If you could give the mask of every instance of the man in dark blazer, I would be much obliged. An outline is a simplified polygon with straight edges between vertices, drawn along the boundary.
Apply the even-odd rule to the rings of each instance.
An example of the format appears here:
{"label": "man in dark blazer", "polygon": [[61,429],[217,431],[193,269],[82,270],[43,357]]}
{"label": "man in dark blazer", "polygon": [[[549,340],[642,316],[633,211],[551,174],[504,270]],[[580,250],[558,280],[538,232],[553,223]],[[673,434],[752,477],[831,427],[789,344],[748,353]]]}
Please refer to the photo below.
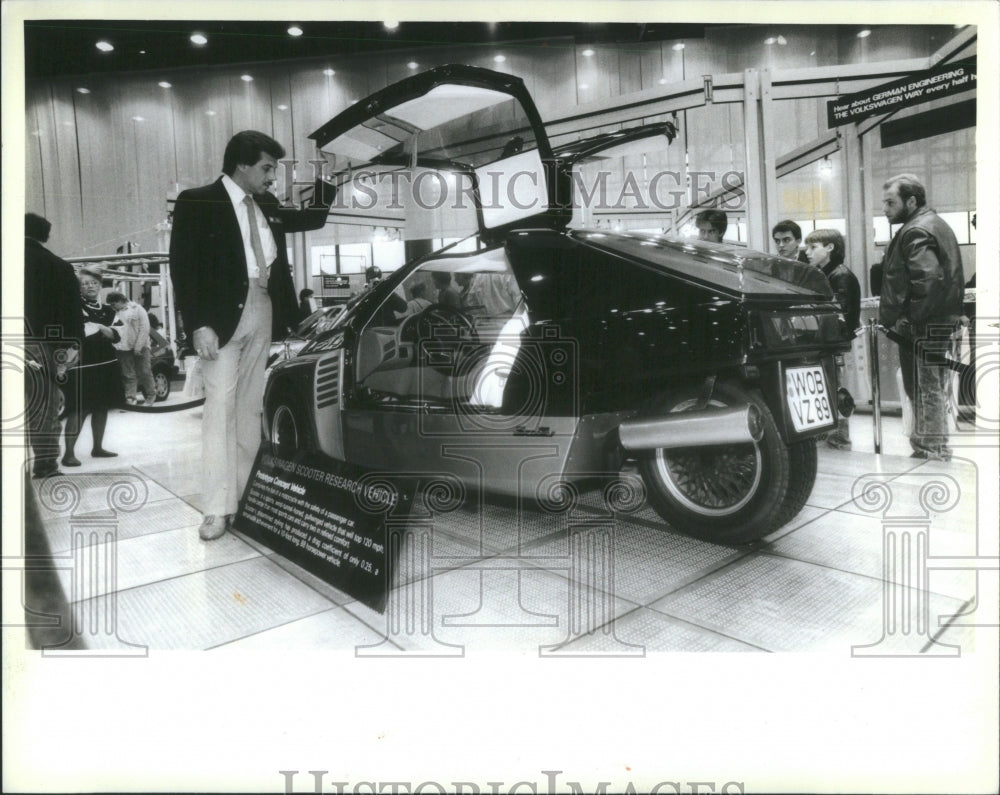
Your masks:
{"label": "man in dark blazer", "polygon": [[73,266],[41,245],[49,239],[51,224],[46,218],[29,212],[25,216],[25,270],[24,274],[27,369],[25,373],[25,391],[27,428],[33,455],[33,476],[40,477],[58,474],[59,441],[61,429],[58,417],[59,375],[77,352],[84,335],[82,315],[80,307],[80,287]]}
{"label": "man in dark blazer", "polygon": [[204,519],[199,536],[205,540],[221,537],[230,525],[259,447],[265,364],[272,336],[281,337],[298,322],[298,305],[286,255],[285,233],[318,229],[324,225],[328,207],[322,203],[322,180],[318,180],[312,206],[301,210],[283,207],[269,190],[275,180],[277,162],[286,152],[276,140],[258,131],[242,131],[230,140],[223,155],[223,175],[210,185],[181,192],[175,204],[170,249],[170,266],[175,298],[187,332],[202,363],[205,388],[203,423]]}

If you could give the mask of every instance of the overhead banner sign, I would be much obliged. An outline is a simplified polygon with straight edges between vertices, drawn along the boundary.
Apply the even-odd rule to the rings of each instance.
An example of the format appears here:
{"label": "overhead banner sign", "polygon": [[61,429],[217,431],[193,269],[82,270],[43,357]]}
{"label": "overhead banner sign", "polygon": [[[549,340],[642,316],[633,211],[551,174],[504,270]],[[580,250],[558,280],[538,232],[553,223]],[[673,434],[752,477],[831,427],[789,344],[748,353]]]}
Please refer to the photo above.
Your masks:
{"label": "overhead banner sign", "polygon": [[304,451],[297,451],[291,459],[279,456],[266,444],[262,444],[235,519],[235,527],[375,610],[384,613],[393,563],[386,522],[405,520],[412,502],[412,485],[395,482],[382,474],[370,473],[358,467]]}
{"label": "overhead banner sign", "polygon": [[860,92],[828,101],[827,106],[829,128],[863,120],[871,116],[889,112],[929,101],[946,97],[975,88],[977,84],[976,61],[972,59],[945,65]]}

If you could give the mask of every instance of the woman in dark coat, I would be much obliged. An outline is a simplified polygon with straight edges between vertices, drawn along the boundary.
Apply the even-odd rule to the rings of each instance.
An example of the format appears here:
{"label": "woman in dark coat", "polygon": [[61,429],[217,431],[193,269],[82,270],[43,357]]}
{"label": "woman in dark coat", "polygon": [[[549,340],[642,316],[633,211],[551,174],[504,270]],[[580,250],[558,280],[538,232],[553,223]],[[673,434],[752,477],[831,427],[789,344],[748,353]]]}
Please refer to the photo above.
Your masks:
{"label": "woman in dark coat", "polygon": [[65,452],[61,460],[64,466],[79,466],[80,462],[75,456],[75,446],[84,419],[90,414],[93,439],[92,456],[97,458],[114,457],[118,454],[106,450],[102,447],[109,409],[123,404],[123,382],[113,343],[119,340],[119,334],[111,327],[117,314],[111,307],[100,302],[101,275],[93,271],[83,270],[78,273],[84,326],[84,336],[78,360],[68,372],[69,379],[66,394],[67,418],[65,432]]}

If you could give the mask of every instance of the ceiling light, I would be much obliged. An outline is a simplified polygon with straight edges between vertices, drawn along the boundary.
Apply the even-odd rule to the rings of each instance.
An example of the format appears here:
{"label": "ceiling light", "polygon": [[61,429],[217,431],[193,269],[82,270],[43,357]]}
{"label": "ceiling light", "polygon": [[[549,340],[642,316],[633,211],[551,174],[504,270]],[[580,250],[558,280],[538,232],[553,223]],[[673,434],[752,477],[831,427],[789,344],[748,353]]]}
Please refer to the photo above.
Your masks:
{"label": "ceiling light", "polygon": [[323,70],[323,74],[329,77],[329,76],[333,76],[337,73],[336,72],[333,68],[328,68]]}
{"label": "ceiling light", "polygon": [[765,45],[771,45],[775,44],[776,40],[775,37],[769,37],[764,40]]}
{"label": "ceiling light", "polygon": [[585,57],[592,57],[595,53],[594,49],[590,48],[588,48],[583,50],[581,54]]}
{"label": "ceiling light", "polygon": [[673,45],[672,48],[675,51],[680,51],[685,49],[685,44],[682,42],[678,42]]}
{"label": "ceiling light", "polygon": [[91,93],[89,88],[84,87],[79,87],[75,90],[81,94],[87,94]]}
{"label": "ceiling light", "polygon": [[146,121],[145,120],[145,118],[141,116],[135,116],[131,117],[133,121],[140,122]]}
{"label": "ceiling light", "polygon": [[780,35],[778,35],[776,40],[778,44],[782,46],[787,45],[787,41],[784,36]]}
{"label": "ceiling light", "polygon": [[382,23],[387,30],[393,30],[397,29],[399,24],[398,21],[386,21]]}
{"label": "ceiling light", "polygon": [[278,110],[279,110],[283,111],[288,110],[288,105],[284,104],[280,104],[277,106]]}
{"label": "ceiling light", "polygon": [[171,88],[172,84],[166,81],[159,81],[158,85],[163,88]]}
{"label": "ceiling light", "polygon": [[190,36],[190,41],[196,45],[200,45],[199,46],[207,44],[208,39],[204,34],[200,33],[195,33]]}
{"label": "ceiling light", "polygon": [[658,83],[660,85],[664,85],[668,82],[666,78],[659,78]]}
{"label": "ceiling light", "polygon": [[414,61],[410,61],[407,65],[409,69],[413,70],[418,69],[419,65],[418,63]]}
{"label": "ceiling light", "polygon": [[863,29],[856,34],[858,38],[865,38],[871,35],[871,29]]}
{"label": "ceiling light", "polygon": [[139,50],[139,54],[141,55],[145,55],[146,54],[146,50],[142,49],[144,50]]}
{"label": "ceiling light", "polygon": [[287,29],[287,33],[291,36],[296,37],[303,35],[303,29],[297,25],[292,25]]}
{"label": "ceiling light", "polygon": [[211,116],[215,116],[216,114],[216,112],[212,110],[207,110],[205,113],[206,115]]}
{"label": "ceiling light", "polygon": [[825,157],[819,163],[818,171],[821,178],[828,179],[833,175],[833,165],[829,158]]}
{"label": "ceiling light", "polygon": [[497,54],[499,55],[494,56],[493,61],[496,63],[502,63],[506,61],[506,56],[502,54]]}
{"label": "ceiling light", "polygon": [[250,75],[248,74],[245,74],[241,75],[240,79],[245,82],[251,82],[255,79]]}
{"label": "ceiling light", "polygon": [[580,84],[579,85],[579,89],[584,90],[588,89],[589,87],[590,86],[586,83],[582,83]]}
{"label": "ceiling light", "polygon": [[95,46],[102,52],[110,52],[114,50],[114,46],[109,42],[102,40],[97,42]]}

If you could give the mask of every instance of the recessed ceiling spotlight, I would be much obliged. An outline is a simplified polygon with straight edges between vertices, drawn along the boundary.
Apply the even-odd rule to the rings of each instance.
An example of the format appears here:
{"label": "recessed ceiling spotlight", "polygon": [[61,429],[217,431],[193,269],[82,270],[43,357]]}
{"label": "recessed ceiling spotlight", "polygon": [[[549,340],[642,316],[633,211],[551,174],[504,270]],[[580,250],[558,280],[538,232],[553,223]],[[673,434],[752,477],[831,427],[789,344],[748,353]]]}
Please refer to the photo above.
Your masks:
{"label": "recessed ceiling spotlight", "polygon": [[205,110],[205,115],[211,116],[215,116],[216,112],[213,110],[207,110],[206,112]]}
{"label": "recessed ceiling spotlight", "polygon": [[659,78],[658,83],[660,85],[664,85],[668,82],[666,78]]}
{"label": "recessed ceiling spotlight", "polygon": [[775,37],[769,37],[764,40],[765,45],[771,45],[775,44],[776,40]]}
{"label": "recessed ceiling spotlight", "polygon": [[158,85],[163,88],[171,88],[172,84],[166,81],[159,81]]}
{"label": "recessed ceiling spotlight", "polygon": [[673,45],[672,48],[675,51],[680,51],[685,49],[685,44],[682,42],[678,42]]}
{"label": "recessed ceiling spotlight", "polygon": [[856,34],[858,38],[866,38],[871,35],[872,30],[868,29],[863,29]]}
{"label": "recessed ceiling spotlight", "polygon": [[79,87],[75,90],[81,94],[87,94],[91,93],[89,88],[84,87]]}
{"label": "recessed ceiling spotlight", "polygon": [[303,29],[297,25],[292,25],[287,29],[287,33],[291,36],[298,37],[303,35]]}
{"label": "recessed ceiling spotlight", "polygon": [[777,44],[778,44],[782,46],[787,45],[787,41],[785,37],[781,35],[780,35],[776,37]]}
{"label": "recessed ceiling spotlight", "polygon": [[584,57],[591,57],[595,54],[595,50],[591,48],[586,48],[588,49],[584,49],[581,53]]}
{"label": "recessed ceiling spotlight", "polygon": [[207,44],[208,40],[204,34],[200,33],[193,33],[190,37],[190,41],[194,44],[200,46]]}
{"label": "recessed ceiling spotlight", "polygon": [[414,61],[410,61],[407,65],[409,69],[413,70],[418,69],[419,65],[418,63]]}
{"label": "recessed ceiling spotlight", "polygon": [[145,120],[145,118],[141,116],[135,116],[131,117],[133,121],[140,122],[146,121]]}
{"label": "recessed ceiling spotlight", "polygon": [[279,110],[283,111],[288,110],[288,105],[284,104],[280,104],[277,106],[278,110]]}
{"label": "recessed ceiling spotlight", "polygon": [[336,72],[333,68],[328,68],[323,70],[323,74],[326,76],[333,76],[337,73]]}
{"label": "recessed ceiling spotlight", "polygon": [[399,24],[398,21],[386,21],[382,23],[387,30],[393,30],[397,29]]}
{"label": "recessed ceiling spotlight", "polygon": [[245,82],[251,82],[255,79],[250,75],[248,74],[245,74],[241,75],[240,79]]}
{"label": "recessed ceiling spotlight", "polygon": [[506,61],[506,56],[502,54],[499,54],[494,56],[493,61],[496,63],[502,63]]}
{"label": "recessed ceiling spotlight", "polygon": [[103,40],[97,42],[95,46],[102,52],[110,52],[114,50],[114,46],[109,42]]}

